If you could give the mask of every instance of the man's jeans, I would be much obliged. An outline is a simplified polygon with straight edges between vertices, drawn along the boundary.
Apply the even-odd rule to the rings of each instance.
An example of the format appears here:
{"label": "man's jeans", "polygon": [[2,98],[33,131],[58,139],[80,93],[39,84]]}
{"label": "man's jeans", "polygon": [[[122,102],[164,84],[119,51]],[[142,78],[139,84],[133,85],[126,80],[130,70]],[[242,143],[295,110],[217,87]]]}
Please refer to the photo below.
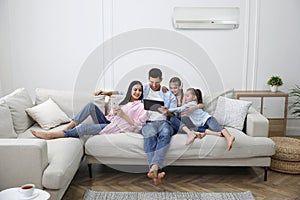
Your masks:
{"label": "man's jeans", "polygon": [[73,120],[76,124],[80,124],[81,123],[89,116],[94,120],[92,121],[96,124],[82,124],[72,129],[66,130],[64,130],[66,137],[77,137],[85,135],[95,135],[99,134],[102,129],[108,124],[111,122],[106,119],[106,118],[99,108],[94,104],[92,103],[88,103],[73,119]]}
{"label": "man's jeans", "polygon": [[144,137],[144,149],[147,155],[147,159],[150,167],[154,164],[158,165],[160,169],[163,167],[164,158],[165,158],[167,151],[168,150],[170,141],[173,134],[173,129],[170,125],[166,120],[161,120],[159,121],[149,121],[144,125],[142,129],[142,133]]}

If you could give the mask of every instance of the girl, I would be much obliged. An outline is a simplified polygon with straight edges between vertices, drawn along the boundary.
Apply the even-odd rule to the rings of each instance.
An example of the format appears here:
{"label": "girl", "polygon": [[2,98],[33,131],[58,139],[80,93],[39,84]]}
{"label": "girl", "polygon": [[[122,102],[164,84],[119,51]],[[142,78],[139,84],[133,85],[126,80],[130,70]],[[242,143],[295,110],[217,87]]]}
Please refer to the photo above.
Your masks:
{"label": "girl", "polygon": [[[223,126],[219,125],[215,118],[206,112],[201,109],[197,109],[187,117],[179,117],[175,116],[170,119],[173,126],[180,130],[180,129],[187,133],[188,137],[186,144],[192,143],[196,137],[203,138],[207,134],[220,136],[224,136],[226,138],[228,146],[228,150],[231,150],[233,142],[235,141],[235,137],[230,135],[229,133]],[[203,103],[201,91],[199,89],[189,88],[185,94],[185,104],[181,107],[169,109],[169,112],[181,112],[188,107]],[[195,131],[191,131],[190,128],[194,128]]]}
{"label": "girl", "polygon": [[[143,95],[143,87],[141,82],[137,81],[132,81],[129,86],[125,98],[120,102],[118,106],[113,107],[109,115],[106,118],[104,115],[96,105],[92,103],[88,103],[74,118],[67,126],[63,131],[53,132],[39,132],[32,130],[31,131],[34,136],[38,138],[47,139],[51,139],[69,137],[79,137],[85,135],[90,135],[105,134],[125,132],[130,131],[135,132],[139,132],[146,121],[148,113],[144,109],[143,103],[141,102]],[[80,124],[89,116],[91,116],[95,124]]]}
{"label": "girl", "polygon": [[169,87],[170,91],[174,94],[177,100],[177,106],[180,107],[183,103],[183,96],[184,96],[182,83],[180,79],[178,77],[174,77],[170,79],[169,83]]}

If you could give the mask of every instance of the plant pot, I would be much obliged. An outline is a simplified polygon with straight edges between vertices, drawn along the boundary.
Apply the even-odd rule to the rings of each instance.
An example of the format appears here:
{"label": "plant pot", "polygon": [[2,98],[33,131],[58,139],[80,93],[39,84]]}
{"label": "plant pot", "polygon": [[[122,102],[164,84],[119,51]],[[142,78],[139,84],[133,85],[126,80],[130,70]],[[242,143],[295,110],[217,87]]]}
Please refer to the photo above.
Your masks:
{"label": "plant pot", "polygon": [[278,86],[270,86],[271,93],[272,92],[277,92],[278,90]]}

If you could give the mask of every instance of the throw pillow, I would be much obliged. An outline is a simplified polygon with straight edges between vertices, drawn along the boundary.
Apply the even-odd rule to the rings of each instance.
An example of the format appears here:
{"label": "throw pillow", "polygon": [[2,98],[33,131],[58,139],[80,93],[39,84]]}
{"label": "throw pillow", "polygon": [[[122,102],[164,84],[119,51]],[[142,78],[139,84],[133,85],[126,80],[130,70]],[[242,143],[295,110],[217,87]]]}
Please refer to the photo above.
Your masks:
{"label": "throw pillow", "polygon": [[27,108],[26,111],[43,129],[49,129],[57,126],[63,123],[69,122],[71,120],[70,119],[59,107],[50,97],[48,100],[38,105],[31,108]]}
{"label": "throw pillow", "polygon": [[226,90],[214,93],[208,93],[203,96],[204,109],[203,107],[203,109],[207,112],[211,114],[213,114],[213,112],[216,108],[217,103],[219,95],[220,96],[221,96],[229,98],[233,98],[234,96],[234,89],[228,89]]}
{"label": "throw pillow", "polygon": [[34,120],[28,116],[26,112],[24,110],[33,106],[33,103],[28,93],[25,89],[26,88],[20,88],[3,98],[10,110],[13,122],[14,128],[17,134],[18,133],[22,133],[25,131],[34,124]]}
{"label": "throw pillow", "polygon": [[245,101],[234,99],[232,99],[220,96],[218,99],[215,112],[214,111],[214,116],[216,119],[221,125],[235,128],[239,130],[242,130],[244,125],[244,121],[246,117],[248,110],[252,103],[252,102]]}
{"label": "throw pillow", "polygon": [[75,116],[88,102],[94,102],[100,109],[104,114],[105,110],[105,96],[101,95],[94,97],[93,93],[85,92],[77,92],[65,90],[46,89],[44,88],[37,88],[35,92],[36,92],[36,97],[35,102],[37,105],[42,103],[49,99],[50,97],[62,110],[67,116],[71,118]]}
{"label": "throw pillow", "polygon": [[13,127],[13,123],[10,111],[8,107],[5,103],[4,101],[0,101],[0,134],[0,138],[16,138],[17,136],[15,132]]}

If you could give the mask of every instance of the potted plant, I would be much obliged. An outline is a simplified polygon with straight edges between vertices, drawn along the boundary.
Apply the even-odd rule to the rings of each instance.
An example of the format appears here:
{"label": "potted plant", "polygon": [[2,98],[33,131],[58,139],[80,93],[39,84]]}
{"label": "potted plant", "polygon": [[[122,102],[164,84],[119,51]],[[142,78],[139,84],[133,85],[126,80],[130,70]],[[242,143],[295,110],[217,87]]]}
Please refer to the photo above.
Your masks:
{"label": "potted plant", "polygon": [[284,85],[283,84],[283,83],[282,79],[278,76],[270,76],[272,77],[268,80],[267,84],[270,85],[270,88],[272,92],[276,92],[278,90],[278,86]]}
{"label": "potted plant", "polygon": [[293,115],[297,117],[300,117],[300,86],[296,85],[295,88],[291,89],[290,94],[289,92],[289,96],[293,98],[294,99],[292,104],[289,107]]}

